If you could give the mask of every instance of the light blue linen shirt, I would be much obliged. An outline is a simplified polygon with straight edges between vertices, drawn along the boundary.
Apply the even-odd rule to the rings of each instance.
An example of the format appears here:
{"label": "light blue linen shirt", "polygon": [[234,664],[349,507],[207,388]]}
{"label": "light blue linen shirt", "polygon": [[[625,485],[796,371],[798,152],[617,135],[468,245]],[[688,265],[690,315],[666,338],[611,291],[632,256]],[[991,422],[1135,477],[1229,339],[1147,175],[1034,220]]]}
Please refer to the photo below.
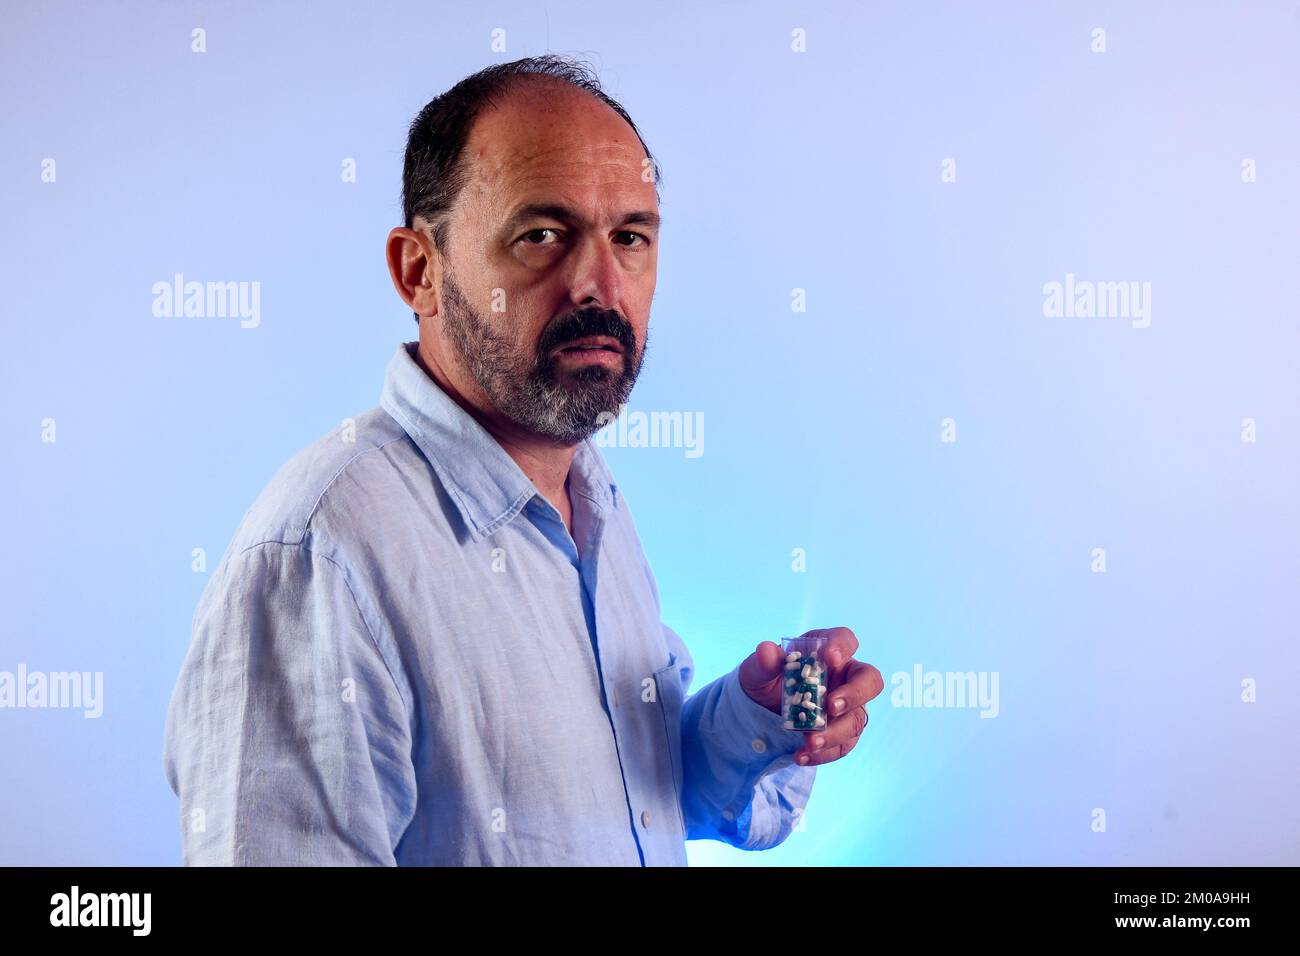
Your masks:
{"label": "light blue linen shirt", "polygon": [[[737,668],[687,696],[694,663],[682,639],[661,621],[658,590],[630,513],[594,441],[579,444],[570,473],[573,536],[558,513],[494,439],[420,368],[406,342],[389,363],[380,404],[299,452],[281,468],[246,513],[196,607],[191,644],[169,705],[164,742],[164,774],[180,801],[183,860],[191,865],[686,865],[685,839],[715,839],[749,850],[772,847],[788,837],[807,803],[817,769],[792,762],[804,737],[742,691]],[[736,640],[737,654],[748,655],[757,640]]]}

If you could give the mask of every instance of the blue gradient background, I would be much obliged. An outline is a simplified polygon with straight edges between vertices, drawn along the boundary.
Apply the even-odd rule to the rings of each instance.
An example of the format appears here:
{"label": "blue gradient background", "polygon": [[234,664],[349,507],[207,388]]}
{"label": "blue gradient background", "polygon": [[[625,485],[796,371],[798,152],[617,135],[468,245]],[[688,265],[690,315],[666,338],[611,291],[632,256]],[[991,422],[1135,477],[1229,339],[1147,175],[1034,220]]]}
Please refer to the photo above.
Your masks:
{"label": "blue gradient background", "polygon": [[[1300,251],[1300,8],[1295,4],[900,4],[659,3],[614,9],[598,4],[268,3],[6,3],[0,35],[0,180],[6,528],[0,669],[104,671],[105,713],[0,709],[0,864],[177,864],[179,811],[161,771],[162,722],[206,575],[191,572],[191,548],[204,547],[213,570],[247,506],[289,455],[377,401],[388,357],[417,330],[386,276],[382,242],[398,220],[405,128],[426,101],[478,67],[548,51],[585,55],[637,122],[664,169],[663,231],[650,353],[630,409],[703,412],[705,455],[660,448],[607,449],[658,577],[666,621],[688,640],[703,686],[769,639],[846,624],[879,670],[997,671],[1000,714],[893,707],[887,687],[855,752],[820,770],[803,830],[765,854],[691,842],[692,864],[1300,864],[1297,671],[1300,396],[1295,282]],[[236,319],[155,319],[150,286],[179,272],[198,281],[260,281],[261,327],[241,330]],[[1078,278],[1152,283],[1152,321],[1043,317],[1043,284]],[[189,52],[193,27],[206,28],[208,53]],[[807,29],[808,53],[790,52],[792,28]],[[1090,572],[1092,548],[1106,548],[1108,573]],[[1107,53],[1090,53],[1092,28],[1107,30]],[[1242,418],[1258,420],[1258,442],[1241,442]],[[1242,184],[1242,158],[1257,160],[1258,183]],[[58,161],[56,185],[39,179],[44,157]],[[358,182],[340,182],[343,158],[356,158]],[[957,183],[939,181],[943,158],[957,160]],[[791,289],[807,289],[808,312],[791,311]],[[957,443],[939,441],[944,417],[957,420]],[[807,549],[807,572],[791,572],[791,549]],[[1242,679],[1258,681],[1258,702],[1240,701]],[[57,419],[57,443],[40,441],[43,418]],[[507,30],[507,53],[489,49],[496,27]]]}

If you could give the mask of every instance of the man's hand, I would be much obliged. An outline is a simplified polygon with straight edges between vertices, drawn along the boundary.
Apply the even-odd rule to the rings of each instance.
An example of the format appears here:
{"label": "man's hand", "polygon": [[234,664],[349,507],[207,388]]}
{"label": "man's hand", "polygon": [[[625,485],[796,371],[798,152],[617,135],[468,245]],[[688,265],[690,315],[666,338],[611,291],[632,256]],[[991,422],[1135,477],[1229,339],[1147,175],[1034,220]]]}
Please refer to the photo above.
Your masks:
{"label": "man's hand", "polygon": [[[852,659],[859,646],[854,633],[847,626],[809,631],[800,637],[824,637],[828,639],[825,650],[828,665],[827,706],[829,721],[826,727],[806,734],[808,741],[796,754],[796,761],[804,765],[818,765],[838,760],[852,750],[866,726],[868,719],[866,704],[880,694],[884,686],[883,677],[875,666]],[[766,640],[741,664],[739,675],[741,685],[750,698],[781,716],[785,657],[779,644]]]}

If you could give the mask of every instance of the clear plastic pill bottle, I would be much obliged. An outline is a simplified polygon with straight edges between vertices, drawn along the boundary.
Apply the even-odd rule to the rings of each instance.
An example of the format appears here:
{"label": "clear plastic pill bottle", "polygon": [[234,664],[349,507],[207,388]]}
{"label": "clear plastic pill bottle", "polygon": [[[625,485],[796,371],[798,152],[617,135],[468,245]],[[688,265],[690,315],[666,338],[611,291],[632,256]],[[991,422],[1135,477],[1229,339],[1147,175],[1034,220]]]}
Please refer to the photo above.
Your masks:
{"label": "clear plastic pill bottle", "polygon": [[826,710],[826,696],[829,690],[829,666],[824,657],[829,645],[829,639],[825,637],[801,637],[784,639],[781,645],[785,660],[784,674],[782,680],[782,713],[785,729],[810,732],[824,729],[829,721]]}

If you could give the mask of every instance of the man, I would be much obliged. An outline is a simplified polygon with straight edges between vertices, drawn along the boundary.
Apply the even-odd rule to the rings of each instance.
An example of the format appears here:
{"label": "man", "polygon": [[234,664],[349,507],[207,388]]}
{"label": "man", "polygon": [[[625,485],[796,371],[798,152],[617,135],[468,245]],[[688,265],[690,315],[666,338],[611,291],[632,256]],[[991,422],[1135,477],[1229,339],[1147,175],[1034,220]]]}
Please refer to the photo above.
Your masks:
{"label": "man", "polygon": [[379,406],[307,448],[281,469],[247,514],[196,608],[193,642],[169,708],[164,769],[180,800],[186,864],[683,865],[685,839],[709,838],[756,850],[783,842],[806,804],[818,765],[849,753],[866,723],[865,704],[884,687],[877,669],[851,658],[858,645],[848,628],[830,629],[831,698],[844,706],[816,736],[786,729],[779,700],[785,662],[778,645],[766,640],[736,669],[687,698],[694,663],[681,638],[661,622],[658,591],[625,502],[590,436],[627,400],[644,358],[657,263],[658,200],[652,160],[631,120],[584,69],[552,56],[499,65],[470,77],[428,105],[411,126],[404,173],[405,227],[392,229],[386,251],[393,283],[419,322],[419,342],[399,346],[389,366]]}

